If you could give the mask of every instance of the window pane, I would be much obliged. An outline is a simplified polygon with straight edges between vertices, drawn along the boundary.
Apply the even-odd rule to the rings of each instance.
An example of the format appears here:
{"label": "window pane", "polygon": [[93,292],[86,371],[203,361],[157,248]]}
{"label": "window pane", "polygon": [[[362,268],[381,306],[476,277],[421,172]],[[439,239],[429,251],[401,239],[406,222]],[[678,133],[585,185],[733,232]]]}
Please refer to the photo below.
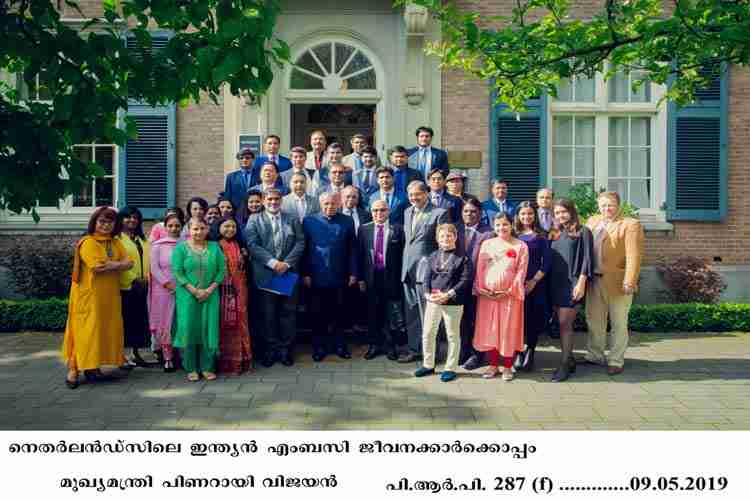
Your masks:
{"label": "window pane", "polygon": [[641,72],[633,72],[631,76],[631,84],[639,81],[640,80],[644,80],[636,92],[631,91],[630,92],[630,96],[631,102],[650,102],[650,82],[644,79],[645,73]]}
{"label": "window pane", "polygon": [[576,118],[575,127],[575,146],[584,145],[592,146],[595,144],[594,137],[594,117],[583,117],[581,118]]}
{"label": "window pane", "polygon": [[609,102],[628,102],[628,96],[629,92],[628,83],[628,77],[626,73],[618,72],[607,81],[609,98]]}
{"label": "window pane", "polygon": [[[312,49],[325,70],[329,73],[333,72],[332,71],[332,52],[331,54],[332,47],[332,43],[326,43],[317,46]],[[320,74],[320,69],[316,72]]]}
{"label": "window pane", "polygon": [[608,190],[612,191],[616,191],[620,196],[622,200],[628,200],[627,180],[614,180],[610,179],[608,183]]}
{"label": "window pane", "polygon": [[353,77],[345,80],[346,88],[353,90],[376,89],[376,77],[374,69],[372,69]]}
{"label": "window pane", "polygon": [[609,146],[628,146],[628,117],[614,117],[609,119]]}
{"label": "window pane", "polygon": [[290,87],[293,89],[311,89],[320,90],[324,89],[322,80],[302,72],[295,68],[292,72]]}
{"label": "window pane", "polygon": [[114,171],[114,146],[96,146],[95,151],[96,155],[95,162],[102,167],[107,175],[113,175]]}
{"label": "window pane", "polygon": [[73,196],[73,207],[94,207],[93,193],[92,186],[93,182],[81,189],[81,191]]}
{"label": "window pane", "polygon": [[554,145],[573,145],[572,134],[572,126],[573,119],[570,117],[562,116],[554,118]]}
{"label": "window pane", "polygon": [[565,80],[561,80],[558,86],[558,95],[557,100],[565,102],[571,102],[573,99],[572,92],[572,88],[568,79],[563,79]]}
{"label": "window pane", "polygon": [[581,177],[593,177],[594,173],[594,148],[576,148],[575,155],[575,174],[576,178]]}
{"label": "window pane", "polygon": [[627,164],[628,160],[627,149],[623,148],[610,148],[609,153],[609,169],[608,173],[609,177],[627,177],[627,171],[628,173]]}
{"label": "window pane", "polygon": [[297,66],[322,76],[323,74],[319,65],[315,61],[310,52],[308,51],[301,57],[297,60],[296,65]]}
{"label": "window pane", "polygon": [[348,62],[349,58],[355,49],[351,46],[338,43],[335,43],[335,55],[336,65],[335,72],[338,73],[343,69],[343,65]]}
{"label": "window pane", "polygon": [[573,148],[561,148],[557,147],[553,149],[552,177],[567,177],[572,176],[573,168]]}
{"label": "window pane", "polygon": [[631,120],[631,146],[646,146],[650,145],[650,118],[642,117],[633,117]]}
{"label": "window pane", "polygon": [[570,188],[572,184],[572,181],[568,179],[553,179],[552,182],[552,186],[551,186],[557,197],[564,197],[568,195]]}
{"label": "window pane", "polygon": [[95,204],[97,206],[106,205],[110,206],[114,205],[114,199],[113,195],[114,189],[114,183],[113,178],[110,177],[106,178],[98,178],[95,182],[96,193]]}
{"label": "window pane", "polygon": [[633,148],[631,151],[631,164],[630,177],[650,177],[650,149],[646,148]]}
{"label": "window pane", "polygon": [[595,93],[595,80],[583,77],[576,79],[575,88],[575,102],[593,102]]}
{"label": "window pane", "polygon": [[345,69],[343,73],[344,77],[362,69],[364,69],[372,66],[370,62],[366,56],[359,50],[357,53],[349,64]]}
{"label": "window pane", "polygon": [[650,207],[650,180],[632,180],[630,183],[630,195],[629,202],[639,208]]}

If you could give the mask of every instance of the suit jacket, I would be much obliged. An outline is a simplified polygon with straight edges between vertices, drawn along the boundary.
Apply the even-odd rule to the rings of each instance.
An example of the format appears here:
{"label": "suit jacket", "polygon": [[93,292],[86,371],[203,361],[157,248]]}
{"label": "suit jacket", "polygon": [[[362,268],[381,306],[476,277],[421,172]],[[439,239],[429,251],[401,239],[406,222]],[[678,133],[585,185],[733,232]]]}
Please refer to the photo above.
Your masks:
{"label": "suit jacket", "polygon": [[[394,175],[395,185],[396,190],[402,192],[405,196],[407,193],[408,186],[412,181],[417,180],[424,181],[424,177],[418,170],[411,168],[407,166],[400,169],[393,168]],[[405,177],[403,181],[403,185],[399,187],[399,180],[397,175],[399,172],[403,172]]]}
{"label": "suit jacket", "polygon": [[461,222],[456,224],[458,236],[456,245],[460,252],[471,257],[474,273],[476,270],[476,265],[480,247],[482,243],[487,239],[494,237],[494,232],[490,226],[480,223],[476,228],[476,232],[473,237],[471,242],[470,240],[468,250],[466,247],[466,243],[465,239],[466,235],[466,229],[464,223]]}
{"label": "suit jacket", "polygon": [[[483,212],[481,223],[493,226],[494,217],[501,211],[494,199],[490,198],[481,204]],[[515,216],[516,205],[506,198],[505,203],[505,212],[509,214],[511,218]]]}
{"label": "suit jacket", "polygon": [[266,212],[251,215],[245,227],[245,235],[251,260],[253,276],[256,286],[263,286],[272,278],[273,272],[267,265],[272,258],[288,263],[292,271],[298,273],[305,246],[305,240],[303,230],[298,218],[281,213],[281,227],[283,235],[281,250],[278,256],[274,254],[273,230],[270,218]]}
{"label": "suit jacket", "polygon": [[[290,193],[292,188],[291,184],[291,180],[292,176],[297,172],[292,168],[281,173],[279,177],[284,187],[286,187]],[[298,172],[306,176],[307,181],[306,186],[306,191],[308,195],[314,195],[316,189],[314,183],[314,178],[306,168],[303,168],[301,172]]]}
{"label": "suit jacket", "polygon": [[[355,225],[355,235],[358,235],[359,231],[363,225],[372,221],[372,217],[370,212],[363,208],[358,206],[356,209],[359,221],[359,226]],[[351,215],[352,220],[354,223],[354,219]],[[343,207],[341,211],[343,214]]]}
{"label": "suit jacket", "polygon": [[445,270],[441,265],[441,254],[444,259],[446,254],[438,250],[430,255],[425,266],[424,289],[427,294],[433,289],[438,289],[444,292],[451,290],[455,291],[455,296],[448,300],[447,305],[463,305],[470,294],[473,283],[474,272],[471,260],[460,252],[450,252],[445,263]]}
{"label": "suit jacket", "polygon": [[[447,176],[450,170],[448,162],[448,156],[446,151],[430,146],[432,159],[431,164],[431,169],[439,168],[447,178]],[[423,169],[419,167],[419,147],[415,147],[407,150],[409,157],[409,167],[416,169],[422,174],[425,179],[427,179],[429,172],[426,168]]]}
{"label": "suit jacket", "polygon": [[[278,170],[280,173],[290,169],[292,169],[292,164],[290,159],[286,157],[281,155],[277,155],[278,158],[277,161]],[[257,171],[258,175],[263,164],[269,159],[268,155],[261,155],[254,161],[253,166],[253,170]]]}
{"label": "suit jacket", "polygon": [[355,250],[355,244],[354,225],[350,217],[337,213],[329,220],[322,214],[314,214],[305,218],[303,226],[306,242],[306,247],[302,270],[304,276],[310,276],[314,286],[324,288],[340,288],[345,286],[350,275],[357,276],[357,262]]}
{"label": "suit jacket", "polygon": [[[434,207],[435,206],[446,209],[449,213],[453,222],[458,222],[462,220],[463,200],[451,194],[444,190],[440,198],[440,202],[436,206],[433,202]],[[430,200],[432,200],[432,195],[430,192]]]}
{"label": "suit jacket", "polygon": [[[345,166],[353,170],[357,170],[360,168],[358,162],[356,161],[354,152],[343,157],[342,162]],[[374,167],[375,169],[381,166],[380,158],[376,158],[376,163]]]}
{"label": "suit jacket", "polygon": [[[283,184],[279,178],[275,183],[275,187],[280,191],[282,196],[286,196],[290,192],[288,188]],[[264,189],[262,184],[258,184],[253,186],[250,190],[256,190],[265,193],[266,190]]]}
{"label": "suit jacket", "polygon": [[550,219],[549,218],[550,224],[548,227],[544,227],[542,223],[542,217],[541,219],[542,209],[537,207],[536,216],[540,226],[544,231],[549,232],[552,227],[553,225],[554,227],[554,216],[553,209],[549,209]]}
{"label": "suit jacket", "polygon": [[218,194],[231,200],[236,209],[239,209],[242,205],[243,200],[250,188],[257,183],[252,182],[252,171],[250,175],[250,181],[247,185],[244,181],[244,177],[241,170],[237,170],[226,175],[225,180],[224,192]]}
{"label": "suit jacket", "polygon": [[[391,196],[389,208],[390,208],[389,223],[403,226],[404,222],[404,212],[410,205],[406,194],[394,190],[394,196]],[[379,189],[370,195],[368,202],[368,210],[371,209],[372,204],[374,201],[384,199],[384,197]]]}
{"label": "suit jacket", "polygon": [[[384,281],[385,291],[389,299],[400,299],[402,292],[401,278],[403,250],[405,242],[405,237],[402,225],[389,223],[389,229],[387,233],[387,239],[384,243],[385,247],[385,277]],[[366,283],[367,294],[373,294],[377,293],[375,286],[374,250],[376,225],[373,221],[360,227],[357,243],[358,269],[358,280]]]}
{"label": "suit jacket", "polygon": [[352,171],[352,184],[356,187],[368,198],[373,193],[379,190],[379,187],[377,181],[377,176],[373,170],[370,176],[370,182],[366,183],[366,171],[362,169]]}
{"label": "suit jacket", "polygon": [[[622,287],[625,283],[637,289],[640,272],[644,243],[644,233],[642,225],[637,219],[618,217],[608,225],[601,247],[601,268],[594,268],[594,274],[602,274],[606,289],[610,295],[623,295]],[[593,233],[595,243],[597,238],[595,230],[602,220],[602,215],[594,215],[588,219],[586,224]]]}
{"label": "suit jacket", "polygon": [[445,209],[434,207],[428,202],[423,210],[424,213],[416,227],[412,228],[415,208],[411,206],[406,209],[404,216],[405,245],[404,249],[401,282],[413,284],[422,282],[422,276],[418,277],[417,269],[422,258],[431,255],[438,247],[436,237],[436,229],[439,224],[450,222],[450,216]]}
{"label": "suit jacket", "polygon": [[[299,220],[296,203],[296,194],[291,193],[284,196],[282,200],[281,211]],[[306,193],[305,198],[305,216],[307,216],[320,212],[320,206],[317,198]]]}

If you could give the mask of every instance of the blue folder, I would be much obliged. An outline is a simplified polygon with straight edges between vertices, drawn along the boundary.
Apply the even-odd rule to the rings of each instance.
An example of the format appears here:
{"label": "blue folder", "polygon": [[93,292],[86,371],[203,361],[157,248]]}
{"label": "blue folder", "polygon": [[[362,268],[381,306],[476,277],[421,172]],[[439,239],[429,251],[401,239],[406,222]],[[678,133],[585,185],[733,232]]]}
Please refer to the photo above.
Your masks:
{"label": "blue folder", "polygon": [[259,288],[261,290],[280,295],[288,296],[292,296],[296,284],[299,278],[298,274],[289,271],[281,275],[274,274],[269,281]]}

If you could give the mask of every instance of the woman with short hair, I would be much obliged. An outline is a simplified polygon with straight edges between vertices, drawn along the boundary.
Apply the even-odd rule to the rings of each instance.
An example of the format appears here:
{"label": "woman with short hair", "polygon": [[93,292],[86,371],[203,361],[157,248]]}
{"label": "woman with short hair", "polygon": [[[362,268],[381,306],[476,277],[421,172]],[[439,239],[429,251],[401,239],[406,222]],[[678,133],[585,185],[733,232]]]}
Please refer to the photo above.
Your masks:
{"label": "woman with short hair", "polygon": [[130,269],[133,265],[119,239],[120,227],[115,209],[111,207],[101,207],[96,209],[90,218],[86,236],[77,242],[74,253],[72,280],[68,306],[68,315],[62,349],[62,356],[68,368],[65,384],[73,390],[79,386],[78,373],[83,370],[88,380],[94,381],[101,377],[100,367],[106,365],[118,366],[124,361],[123,344],[123,322],[120,293],[120,274]]}

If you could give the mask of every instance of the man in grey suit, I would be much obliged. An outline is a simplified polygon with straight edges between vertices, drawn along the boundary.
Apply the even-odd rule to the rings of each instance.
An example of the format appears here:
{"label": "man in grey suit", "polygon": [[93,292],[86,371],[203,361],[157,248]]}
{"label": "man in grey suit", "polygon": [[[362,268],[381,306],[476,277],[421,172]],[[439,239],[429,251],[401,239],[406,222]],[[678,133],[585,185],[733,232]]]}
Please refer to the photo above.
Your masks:
{"label": "man in grey suit", "polygon": [[301,224],[305,217],[309,215],[320,211],[320,206],[317,198],[307,194],[307,178],[305,174],[297,172],[290,177],[290,186],[292,192],[283,198],[281,207],[281,211],[289,216],[297,218]]}
{"label": "man in grey suit", "polygon": [[290,157],[292,165],[292,168],[280,173],[280,178],[284,186],[292,192],[292,176],[296,174],[302,174],[306,180],[306,193],[314,197],[316,190],[314,180],[314,174],[311,174],[305,167],[306,155],[307,153],[303,147],[293,147],[290,152]]}
{"label": "man in grey suit", "polygon": [[405,243],[401,279],[404,289],[405,313],[409,352],[398,359],[400,363],[411,363],[422,359],[422,326],[425,301],[425,296],[422,288],[423,272],[420,268],[420,261],[438,249],[436,230],[438,225],[450,222],[450,216],[445,209],[434,207],[429,203],[427,187],[424,181],[413,181],[408,185],[407,192],[411,206],[405,210],[404,228],[405,234]]}
{"label": "man in grey suit", "polygon": [[[289,271],[299,273],[299,264],[303,254],[305,243],[305,238],[298,218],[281,212],[282,195],[278,189],[268,189],[264,199],[265,211],[250,217],[246,226],[245,232],[253,268],[253,276],[257,287],[263,287],[276,274],[281,275]],[[258,289],[258,297],[261,320],[260,333],[266,346],[266,353],[261,363],[268,368],[278,361],[287,366],[291,366],[294,362],[292,350],[296,332],[296,314],[299,284],[290,297]]]}

